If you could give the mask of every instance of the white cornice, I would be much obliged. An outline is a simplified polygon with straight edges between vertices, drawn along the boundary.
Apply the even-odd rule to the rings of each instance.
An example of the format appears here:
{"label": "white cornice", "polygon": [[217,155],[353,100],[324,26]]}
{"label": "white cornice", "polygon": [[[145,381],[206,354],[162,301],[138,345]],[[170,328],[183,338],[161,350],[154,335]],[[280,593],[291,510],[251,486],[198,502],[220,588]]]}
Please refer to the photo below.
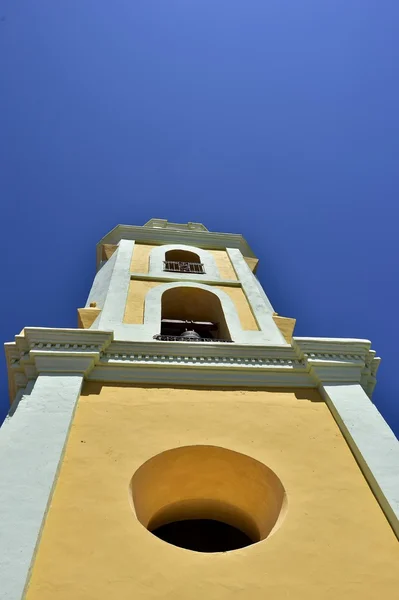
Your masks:
{"label": "white cornice", "polygon": [[293,337],[293,345],[299,355],[308,365],[313,378],[318,384],[337,383],[360,383],[371,398],[376,382],[376,374],[380,361],[375,355],[375,351],[370,350],[371,342],[368,340],[344,338],[319,338]]}
{"label": "white cornice", "polygon": [[180,342],[154,341],[145,342],[132,342],[114,341],[107,350],[107,353],[115,353],[119,355],[155,355],[159,357],[164,356],[199,357],[228,357],[232,359],[265,359],[297,360],[297,355],[294,349],[288,344],[280,346],[266,346],[231,343],[193,342]]}
{"label": "white cornice", "polygon": [[[89,346],[94,345],[102,349],[109,343],[112,338],[112,332],[87,329],[81,329],[37,328],[28,327],[24,329],[24,334],[21,341],[26,340],[31,348],[37,344],[48,345],[46,344],[54,345],[58,350],[58,344],[60,348],[64,346],[67,348],[78,346]],[[21,338],[21,336],[16,336],[16,340]]]}
{"label": "white cornice", "polygon": [[202,366],[178,364],[164,365],[144,365],[140,366],[132,364],[129,369],[120,363],[95,366],[88,376],[88,380],[116,383],[121,382],[137,384],[138,383],[183,386],[181,385],[196,386],[239,387],[255,388],[264,387],[294,388],[305,387],[316,387],[307,373],[289,372],[278,372],[274,368],[267,369],[251,370],[244,367],[237,369],[232,369],[230,365],[226,367],[213,368],[206,365]]}
{"label": "white cornice", "polygon": [[326,338],[304,337],[294,337],[294,341],[303,353],[335,353],[351,351],[352,354],[361,353],[367,353],[371,346],[370,340],[350,338]]}
{"label": "white cornice", "polygon": [[294,338],[293,345],[269,346],[254,346],[243,344],[168,342],[157,341],[143,342],[114,341],[112,332],[94,330],[38,328],[25,328],[24,335],[17,335],[14,342],[5,345],[10,384],[11,400],[19,389],[25,387],[28,381],[36,378],[39,373],[81,373],[88,379],[114,382],[119,381],[177,384],[225,385],[305,387],[316,387],[325,383],[360,383],[370,396],[373,391],[379,360],[370,349],[370,342],[366,340],[311,338]]}
{"label": "white cornice", "polygon": [[97,267],[101,262],[101,248],[103,244],[118,244],[122,239],[156,245],[177,243],[200,247],[206,249],[217,249],[236,248],[240,250],[245,257],[256,257],[246,240],[241,234],[222,233],[203,231],[144,227],[128,225],[118,225],[101,239],[97,246]]}
{"label": "white cornice", "polygon": [[95,330],[43,328],[32,328],[26,327],[22,335],[15,336],[15,342],[5,344],[5,349],[9,380],[10,401],[12,401],[19,389],[24,388],[30,380],[36,379],[39,373],[79,373],[86,375],[94,366],[95,362],[99,360],[101,353],[111,341],[113,336],[112,332],[107,332]]}

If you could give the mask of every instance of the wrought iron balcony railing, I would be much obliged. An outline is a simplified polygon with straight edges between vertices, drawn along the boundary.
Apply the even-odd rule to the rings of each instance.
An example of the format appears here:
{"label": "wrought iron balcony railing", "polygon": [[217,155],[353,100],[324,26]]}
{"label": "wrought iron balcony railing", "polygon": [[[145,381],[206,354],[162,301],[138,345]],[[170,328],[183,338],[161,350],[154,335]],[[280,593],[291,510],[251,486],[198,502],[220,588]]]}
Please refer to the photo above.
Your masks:
{"label": "wrought iron balcony railing", "polygon": [[213,338],[201,338],[178,336],[174,336],[161,334],[153,335],[153,339],[161,341],[168,341],[191,342],[207,342],[228,343],[232,343],[232,340],[219,339]]}
{"label": "wrought iron balcony railing", "polygon": [[204,265],[201,263],[192,262],[174,261],[164,261],[164,271],[172,272],[189,273],[204,274],[205,272]]}

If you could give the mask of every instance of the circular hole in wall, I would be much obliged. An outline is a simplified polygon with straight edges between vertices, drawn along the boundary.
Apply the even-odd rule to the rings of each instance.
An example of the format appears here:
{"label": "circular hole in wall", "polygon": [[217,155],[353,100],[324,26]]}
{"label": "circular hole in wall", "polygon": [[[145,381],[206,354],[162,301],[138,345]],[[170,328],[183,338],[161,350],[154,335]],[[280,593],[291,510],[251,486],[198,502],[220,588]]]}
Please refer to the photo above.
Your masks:
{"label": "circular hole in wall", "polygon": [[265,539],[281,525],[286,509],[286,496],[282,483],[274,472],[264,464],[246,455],[216,446],[187,446],[166,451],[150,459],[137,470],[131,481],[131,489],[134,508],[139,522],[156,536],[166,542],[183,548],[200,552],[225,552],[245,547]]}
{"label": "circular hole in wall", "polygon": [[254,542],[250,537],[243,532],[232,525],[211,519],[188,519],[162,525],[151,532],[161,539],[171,544],[187,549],[202,552],[225,552],[241,548],[250,545]]}

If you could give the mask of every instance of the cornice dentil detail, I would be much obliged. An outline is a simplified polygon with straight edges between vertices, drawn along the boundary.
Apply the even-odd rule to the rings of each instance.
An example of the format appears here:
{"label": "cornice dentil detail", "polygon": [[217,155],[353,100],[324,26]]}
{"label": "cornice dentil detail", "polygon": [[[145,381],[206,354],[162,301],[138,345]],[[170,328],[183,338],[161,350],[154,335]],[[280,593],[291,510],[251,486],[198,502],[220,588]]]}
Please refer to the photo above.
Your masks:
{"label": "cornice dentil detail", "polygon": [[380,360],[370,348],[369,340],[322,338],[293,338],[293,345],[269,346],[155,341],[147,342],[133,342],[115,341],[111,331],[44,328],[25,328],[23,335],[15,336],[15,341],[5,345],[9,376],[10,398],[14,398],[19,389],[24,389],[29,380],[35,379],[41,373],[80,373],[87,379],[114,382],[121,381],[138,382],[178,383],[184,374],[184,368],[194,381],[198,381],[198,371],[201,370],[201,385],[229,385],[230,376],[232,383],[250,386],[268,385],[292,387],[316,387],[324,383],[360,383],[370,397],[375,385],[375,379]]}

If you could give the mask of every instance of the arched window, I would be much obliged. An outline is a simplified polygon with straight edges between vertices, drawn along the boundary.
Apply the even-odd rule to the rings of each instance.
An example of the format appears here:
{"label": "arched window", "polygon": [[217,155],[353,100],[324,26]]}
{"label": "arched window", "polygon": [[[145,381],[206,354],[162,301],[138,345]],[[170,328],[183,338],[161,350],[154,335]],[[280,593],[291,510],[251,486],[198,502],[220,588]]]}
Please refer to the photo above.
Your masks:
{"label": "arched window", "polygon": [[193,252],[180,249],[173,249],[165,252],[164,271],[173,272],[193,273],[204,274],[205,272],[204,266],[197,254]]}
{"label": "arched window", "polygon": [[232,341],[220,300],[218,296],[209,291],[200,288],[184,286],[180,287],[174,287],[164,292],[161,299],[161,328],[160,335],[155,335],[156,339],[182,341]]}

